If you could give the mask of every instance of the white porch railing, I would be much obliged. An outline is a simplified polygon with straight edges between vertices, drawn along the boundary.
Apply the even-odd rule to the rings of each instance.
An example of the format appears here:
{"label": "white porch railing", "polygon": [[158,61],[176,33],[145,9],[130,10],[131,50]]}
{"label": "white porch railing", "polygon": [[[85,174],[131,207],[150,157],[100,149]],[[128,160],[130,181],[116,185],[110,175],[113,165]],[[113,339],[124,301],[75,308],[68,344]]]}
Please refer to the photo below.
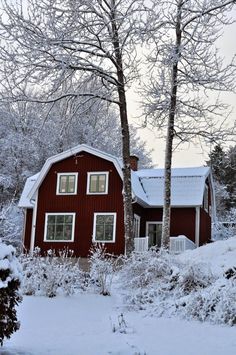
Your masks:
{"label": "white porch railing", "polygon": [[178,254],[183,252],[186,250],[191,249],[191,250],[196,248],[196,245],[189,239],[185,236],[183,235],[179,235],[181,236],[174,237],[170,237],[170,252],[176,254]]}
{"label": "white porch railing", "polygon": [[143,252],[148,250],[148,242],[149,238],[148,236],[146,237],[140,237],[134,238],[134,247],[136,252]]}
{"label": "white porch railing", "polygon": [[[191,249],[195,249],[196,247],[195,243],[194,243],[184,235],[179,235],[181,236],[174,237],[170,237],[170,252],[174,254],[178,254],[183,252],[186,250]],[[149,245],[149,238],[148,236],[146,237],[140,237],[134,238],[134,247],[136,252],[144,252],[148,250],[149,248],[148,243]]]}

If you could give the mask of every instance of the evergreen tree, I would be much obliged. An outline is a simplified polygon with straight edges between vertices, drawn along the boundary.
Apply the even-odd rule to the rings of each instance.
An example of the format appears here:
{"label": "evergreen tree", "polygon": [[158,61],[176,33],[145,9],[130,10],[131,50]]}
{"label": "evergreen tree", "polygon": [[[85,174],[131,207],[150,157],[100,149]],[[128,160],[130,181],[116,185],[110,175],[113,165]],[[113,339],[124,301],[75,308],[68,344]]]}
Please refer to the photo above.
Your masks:
{"label": "evergreen tree", "polygon": [[230,147],[225,151],[221,144],[217,144],[209,155],[209,160],[207,163],[212,169],[214,179],[216,182],[216,196],[217,206],[218,212],[220,216],[225,215],[225,212],[229,212],[231,209],[236,208],[236,145]]}
{"label": "evergreen tree", "polygon": [[4,338],[9,338],[15,331],[19,329],[20,324],[17,320],[17,316],[15,306],[21,301],[21,297],[19,293],[20,279],[20,266],[14,254],[14,248],[11,246],[7,246],[0,241],[0,345],[2,345]]}

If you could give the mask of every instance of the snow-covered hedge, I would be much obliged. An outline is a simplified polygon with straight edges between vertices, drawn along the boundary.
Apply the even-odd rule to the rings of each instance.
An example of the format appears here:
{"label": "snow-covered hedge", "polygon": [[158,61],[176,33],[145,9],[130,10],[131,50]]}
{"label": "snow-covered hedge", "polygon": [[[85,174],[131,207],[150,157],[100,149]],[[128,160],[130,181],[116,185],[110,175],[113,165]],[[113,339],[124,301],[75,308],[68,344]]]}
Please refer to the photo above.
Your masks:
{"label": "snow-covered hedge", "polygon": [[20,292],[19,291],[21,276],[21,267],[15,255],[15,250],[12,246],[3,244],[0,239],[0,343],[2,346],[4,338],[10,338],[13,332],[19,329],[19,322],[17,321],[16,306],[21,300]]}
{"label": "snow-covered hedge", "polygon": [[40,250],[36,249],[33,256],[27,255],[21,255],[21,261],[23,268],[22,290],[24,295],[40,295],[50,297],[54,297],[59,294],[68,295],[72,295],[76,289],[85,287],[86,283],[86,277],[80,269],[78,260],[62,252],[61,257],[56,257],[50,250],[44,258],[40,254]]}
{"label": "snow-covered hedge", "polygon": [[158,316],[178,316],[189,319],[196,319],[202,321],[206,320],[215,323],[221,323],[231,325],[236,325],[236,268],[231,268],[224,273],[220,274],[215,274],[207,262],[196,261],[189,258],[185,260],[164,252],[149,251],[141,254],[134,254],[127,258],[120,273],[120,287],[124,288],[126,305],[135,309],[146,310]]}

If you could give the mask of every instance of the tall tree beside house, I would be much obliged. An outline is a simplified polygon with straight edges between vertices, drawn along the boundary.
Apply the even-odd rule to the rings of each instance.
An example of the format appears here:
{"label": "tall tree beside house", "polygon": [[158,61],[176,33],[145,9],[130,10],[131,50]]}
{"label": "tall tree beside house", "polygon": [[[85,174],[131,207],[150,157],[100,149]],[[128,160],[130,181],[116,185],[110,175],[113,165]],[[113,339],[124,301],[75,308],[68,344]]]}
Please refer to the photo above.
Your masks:
{"label": "tall tree beside house", "polygon": [[[27,102],[5,103],[0,106],[0,200],[0,238],[17,246],[21,243],[23,220],[23,211],[17,207],[19,195],[22,191],[26,178],[40,171],[46,159],[67,149],[84,143],[121,158],[121,140],[119,120],[116,113],[109,110],[104,102],[99,101],[92,104],[82,105],[77,98],[68,103],[61,101],[54,104],[49,113],[45,105]],[[132,153],[140,157],[140,167],[151,167],[150,152],[143,141],[138,136],[137,129],[131,127],[131,145]]]}
{"label": "tall tree beside house", "polygon": [[224,66],[215,46],[217,40],[221,35],[223,26],[232,22],[227,18],[227,14],[235,4],[235,0],[205,0],[161,0],[159,1],[151,1],[152,5],[147,28],[151,53],[148,58],[149,66],[149,81],[145,90],[147,99],[144,105],[144,109],[147,121],[159,129],[162,135],[166,128],[165,173],[164,202],[163,216],[162,247],[168,247],[170,234],[171,202],[171,170],[174,139],[179,143],[191,141],[199,137],[209,142],[233,138],[234,133],[233,129],[228,130],[224,128],[227,107],[220,102],[219,97],[214,103],[209,100],[208,95],[212,90],[218,92],[232,90],[235,86],[235,68],[233,63]]}
{"label": "tall tree beside house", "polygon": [[[141,13],[139,9],[143,9],[141,0],[93,0],[89,1],[79,0],[42,0],[27,0],[27,10],[21,0],[16,3],[3,0],[3,9],[0,27],[0,35],[4,42],[0,51],[0,57],[4,68],[2,72],[14,83],[15,89],[13,95],[15,99],[28,100],[33,87],[36,95],[31,100],[50,102],[56,102],[62,98],[81,97],[87,100],[98,99],[104,100],[118,107],[121,127],[123,168],[125,230],[126,248],[129,253],[133,248],[133,230],[132,199],[129,158],[130,154],[129,128],[126,101],[126,86],[137,74],[135,66],[136,53],[135,48],[137,41],[136,31],[141,22]],[[86,93],[80,90],[81,82],[92,84]],[[67,84],[67,80],[70,80],[71,92],[64,93],[64,88]],[[40,86],[44,88],[44,95],[39,95],[36,89]]]}

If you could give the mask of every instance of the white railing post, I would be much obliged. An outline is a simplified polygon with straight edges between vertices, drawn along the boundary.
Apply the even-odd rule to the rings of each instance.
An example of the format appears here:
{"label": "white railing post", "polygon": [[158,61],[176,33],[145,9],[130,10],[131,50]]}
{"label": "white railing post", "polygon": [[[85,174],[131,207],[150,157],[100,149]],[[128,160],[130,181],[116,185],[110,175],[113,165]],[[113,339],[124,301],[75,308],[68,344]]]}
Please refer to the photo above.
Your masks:
{"label": "white railing post", "polygon": [[170,252],[176,254],[178,254],[183,252],[186,250],[191,249],[195,249],[196,247],[196,245],[189,239],[185,236],[183,235],[181,235],[177,237],[170,237]]}
{"label": "white railing post", "polygon": [[138,252],[144,252],[148,250],[148,243],[149,237],[136,237],[138,238],[134,238],[134,243],[135,251]]}

